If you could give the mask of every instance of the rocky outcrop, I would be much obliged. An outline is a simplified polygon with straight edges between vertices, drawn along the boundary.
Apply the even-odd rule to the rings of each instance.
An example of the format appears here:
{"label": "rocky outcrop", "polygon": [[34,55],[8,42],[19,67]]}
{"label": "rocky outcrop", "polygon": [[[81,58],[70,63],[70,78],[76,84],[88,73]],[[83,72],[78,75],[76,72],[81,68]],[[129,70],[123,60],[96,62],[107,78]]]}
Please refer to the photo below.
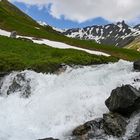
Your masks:
{"label": "rocky outcrop", "polygon": [[23,72],[22,74],[22,72],[20,73],[15,74],[13,73],[7,76],[3,79],[0,82],[0,94],[3,96],[7,96],[11,94],[16,93],[20,94],[21,97],[26,98],[30,96],[31,94],[30,79],[28,78],[26,78],[26,73]]}
{"label": "rocky outcrop", "polygon": [[17,74],[13,80],[11,86],[10,84],[9,88],[7,92],[7,95],[11,94],[15,92],[19,92],[20,90],[20,96],[25,97],[25,98],[29,97],[31,93],[30,80],[31,79],[26,79],[25,73],[20,73],[18,74]]}
{"label": "rocky outcrop", "polygon": [[125,116],[129,116],[135,111],[139,109],[140,109],[140,92],[136,89],[130,85],[123,85],[122,87],[118,87],[111,92],[111,95],[105,102],[106,105],[111,112],[116,112],[121,114]]}
{"label": "rocky outcrop", "polygon": [[72,140],[87,140],[96,138],[97,139],[103,139],[101,140],[105,139],[104,140],[106,139],[107,140],[106,135],[103,129],[102,130],[103,126],[103,119],[101,118],[99,118],[94,120],[84,123],[86,124],[81,125],[74,129],[73,133],[72,131],[73,136]]}
{"label": "rocky outcrop", "polygon": [[134,62],[133,66],[135,70],[139,70],[140,72],[140,60],[138,60]]}
{"label": "rocky outcrop", "polygon": [[103,128],[105,132],[107,135],[111,135],[119,137],[123,136],[125,134],[127,122],[127,119],[120,115],[121,114],[115,113],[106,113],[108,114],[103,114]]}
{"label": "rocky outcrop", "polygon": [[[97,139],[108,140],[109,135],[110,136],[114,136],[119,138],[118,139],[126,140],[139,140],[140,138],[140,121],[139,117],[140,113],[140,91],[139,91],[130,85],[123,85],[122,87],[118,87],[112,91],[110,96],[105,102],[106,105],[111,112],[104,114],[103,113],[103,118],[92,120],[94,121],[90,121],[78,127],[73,131],[73,135],[76,136],[71,140],[82,140]],[[132,134],[128,137],[125,139],[125,135],[127,128],[128,125],[133,126],[134,126],[133,130],[134,129]],[[130,119],[134,118],[138,121],[136,122]],[[131,121],[135,123],[131,125]]]}
{"label": "rocky outcrop", "polygon": [[94,134],[96,130],[101,128],[102,127],[103,119],[101,118],[97,119],[84,123],[86,124],[81,125],[76,128],[74,128],[76,129],[72,132],[74,136],[79,136],[84,135],[88,132],[90,131],[94,131]]}
{"label": "rocky outcrop", "polygon": [[[124,135],[126,130],[127,121],[128,120],[119,114],[115,113],[108,113],[103,115],[103,118],[93,120],[88,122],[84,124],[79,126],[80,127],[75,128],[73,132],[73,136],[75,136],[75,138],[80,140],[85,139],[93,139],[97,138],[99,139],[103,139],[107,140],[108,136],[112,135],[113,136],[120,137]],[[71,139],[74,140],[75,140],[75,139]]]}

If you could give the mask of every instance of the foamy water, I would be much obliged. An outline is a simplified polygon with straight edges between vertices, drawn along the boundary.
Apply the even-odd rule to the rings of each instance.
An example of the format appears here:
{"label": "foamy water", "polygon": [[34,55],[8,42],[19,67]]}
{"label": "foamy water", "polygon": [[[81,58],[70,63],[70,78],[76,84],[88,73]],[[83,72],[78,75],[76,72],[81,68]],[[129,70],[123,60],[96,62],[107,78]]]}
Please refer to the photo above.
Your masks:
{"label": "foamy water", "polygon": [[[132,63],[124,61],[120,61],[114,64],[109,64],[94,66],[90,66],[76,69],[68,68],[66,72],[62,73],[61,75],[47,74],[38,73],[31,71],[24,71],[21,73],[26,73],[27,78],[31,79],[31,88],[32,94],[28,99],[20,98],[18,93],[13,94],[7,97],[0,97],[0,140],[35,140],[41,138],[52,137],[66,140],[70,136],[73,129],[77,126],[87,121],[91,120],[95,118],[102,117],[102,114],[108,112],[108,110],[105,105],[104,102],[109,96],[112,90],[113,89],[124,84],[130,84],[132,85],[134,78],[139,78],[140,74],[139,72],[134,72]],[[2,88],[3,94],[5,91],[7,86],[8,86],[15,74],[14,73],[6,77],[4,84]],[[133,86],[140,87],[139,82]]]}

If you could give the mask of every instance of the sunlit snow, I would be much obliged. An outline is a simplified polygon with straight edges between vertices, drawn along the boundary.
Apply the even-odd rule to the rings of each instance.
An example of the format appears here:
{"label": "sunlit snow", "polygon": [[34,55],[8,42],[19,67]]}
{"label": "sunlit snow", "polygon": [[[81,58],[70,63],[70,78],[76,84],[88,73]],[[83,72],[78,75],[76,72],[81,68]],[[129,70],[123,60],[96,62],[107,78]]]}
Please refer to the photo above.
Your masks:
{"label": "sunlit snow", "polygon": [[[45,44],[51,47],[62,49],[71,49],[69,48],[74,49],[84,51],[88,53],[98,55],[109,56],[111,55],[102,52],[90,50],[86,49],[80,48],[66,44],[61,42],[53,41],[45,39],[43,39],[37,40],[32,37],[23,36],[19,36],[17,37],[22,37],[30,39],[35,43],[40,44]],[[8,32],[4,30],[0,29],[0,35],[9,37],[10,36],[10,32]]]}

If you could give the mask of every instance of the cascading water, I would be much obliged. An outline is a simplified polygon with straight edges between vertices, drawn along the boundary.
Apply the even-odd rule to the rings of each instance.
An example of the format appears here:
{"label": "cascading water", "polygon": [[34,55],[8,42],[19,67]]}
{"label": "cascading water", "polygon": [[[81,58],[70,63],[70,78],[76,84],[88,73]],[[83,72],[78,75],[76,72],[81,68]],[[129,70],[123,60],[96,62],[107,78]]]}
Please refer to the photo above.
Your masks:
{"label": "cascading water", "polygon": [[[7,91],[17,73],[16,72],[12,73],[8,76],[3,79],[3,83],[1,88],[0,105],[0,140],[35,140],[40,138],[51,137],[57,138],[65,140],[70,136],[73,129],[79,125],[87,121],[92,120],[95,118],[102,117],[102,114],[108,112],[108,110],[105,105],[104,102],[109,96],[112,90],[113,89],[124,84],[130,84],[138,88],[140,87],[139,83],[134,84],[134,79],[140,77],[140,72],[134,72],[132,63],[121,60],[114,64],[107,64],[94,66],[90,66],[74,69],[69,67],[65,72],[60,75],[48,74],[37,73],[32,71],[24,71],[19,73],[25,74],[26,79],[29,79],[31,88],[31,95],[27,98],[22,98],[20,95],[22,91],[16,91],[8,96],[6,96]],[[21,83],[25,88],[25,83]],[[25,90],[24,87],[20,89]]]}

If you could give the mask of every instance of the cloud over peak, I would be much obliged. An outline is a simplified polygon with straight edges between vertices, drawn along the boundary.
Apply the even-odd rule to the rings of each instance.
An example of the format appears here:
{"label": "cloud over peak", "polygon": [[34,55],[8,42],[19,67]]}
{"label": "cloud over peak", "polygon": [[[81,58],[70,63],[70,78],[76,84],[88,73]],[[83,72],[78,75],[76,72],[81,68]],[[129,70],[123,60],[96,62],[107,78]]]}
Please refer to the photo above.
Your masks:
{"label": "cloud over peak", "polygon": [[140,16],[140,0],[11,0],[9,1],[16,2],[14,1],[21,2],[22,2],[29,5],[35,5],[39,7],[45,7],[51,4],[50,9],[49,11],[52,16],[59,19],[62,15],[65,19],[73,20],[72,21],[82,22],[93,19],[99,17],[101,17],[109,21],[116,21],[123,20],[130,21],[136,19]]}

